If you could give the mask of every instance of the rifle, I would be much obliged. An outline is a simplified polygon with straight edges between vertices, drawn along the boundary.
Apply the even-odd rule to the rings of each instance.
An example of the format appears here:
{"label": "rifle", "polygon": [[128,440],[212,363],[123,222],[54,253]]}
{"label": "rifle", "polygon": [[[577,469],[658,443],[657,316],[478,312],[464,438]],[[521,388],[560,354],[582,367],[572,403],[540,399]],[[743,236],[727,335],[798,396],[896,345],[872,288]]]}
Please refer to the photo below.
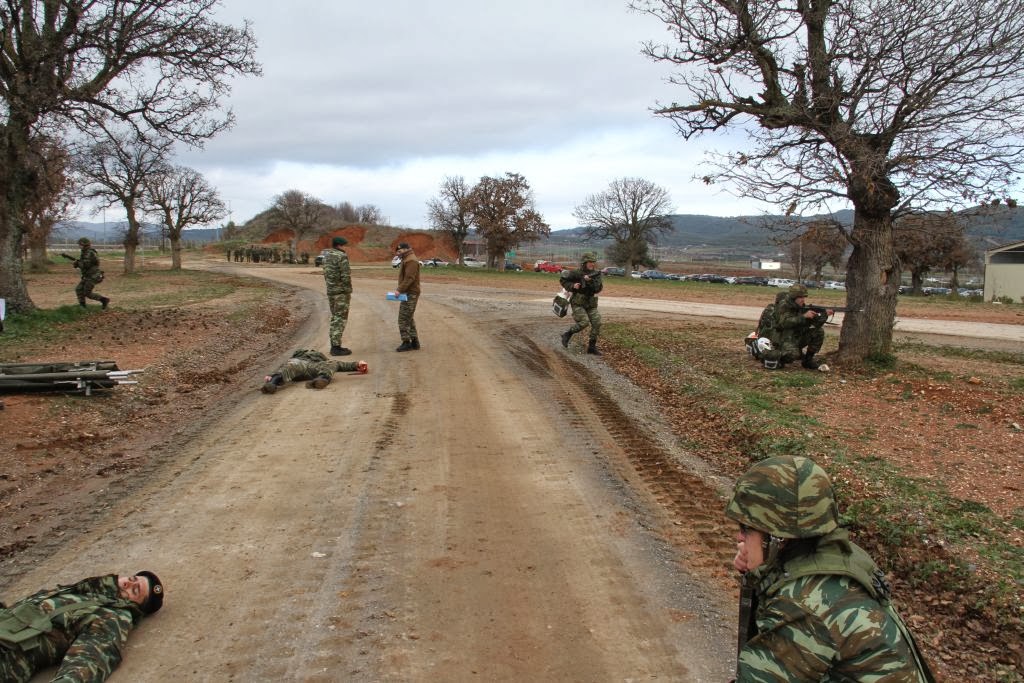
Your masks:
{"label": "rifle", "polygon": [[817,317],[825,317],[827,324],[835,324],[830,322],[832,316],[827,312],[831,311],[834,313],[863,312],[864,308],[854,308],[843,306],[834,306],[812,305],[809,304],[798,307],[801,314],[808,312],[813,310]]}
{"label": "rifle", "polygon": [[754,581],[749,572],[743,574],[741,581],[738,621],[737,654],[737,671],[739,667],[739,657],[746,643],[757,634],[756,617],[757,600]]}
{"label": "rifle", "polygon": [[64,258],[73,262],[75,267],[78,267],[78,259],[74,257],[67,254],[61,253],[60,256]]}

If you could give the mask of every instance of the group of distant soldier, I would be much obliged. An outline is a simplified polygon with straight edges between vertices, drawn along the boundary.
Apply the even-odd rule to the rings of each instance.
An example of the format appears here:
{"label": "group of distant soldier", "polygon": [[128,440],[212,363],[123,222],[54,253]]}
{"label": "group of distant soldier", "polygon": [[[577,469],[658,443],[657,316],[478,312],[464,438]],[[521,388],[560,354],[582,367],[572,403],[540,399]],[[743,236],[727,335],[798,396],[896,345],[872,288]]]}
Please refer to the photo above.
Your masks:
{"label": "group of distant soldier", "polygon": [[233,262],[261,263],[269,263],[308,264],[310,259],[309,252],[302,251],[296,259],[294,251],[289,248],[283,249],[275,245],[247,245],[243,247],[228,248],[226,252],[227,260]]}

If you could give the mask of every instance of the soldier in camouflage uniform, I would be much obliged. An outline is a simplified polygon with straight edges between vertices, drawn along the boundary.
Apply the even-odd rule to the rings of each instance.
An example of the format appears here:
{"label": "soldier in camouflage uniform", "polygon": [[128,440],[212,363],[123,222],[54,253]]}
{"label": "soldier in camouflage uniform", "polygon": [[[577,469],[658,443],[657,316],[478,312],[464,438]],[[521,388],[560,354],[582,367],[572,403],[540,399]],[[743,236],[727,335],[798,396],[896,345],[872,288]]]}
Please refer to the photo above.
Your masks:
{"label": "soldier in camouflage uniform", "polygon": [[830,480],[822,468],[806,457],[782,456],[758,462],[738,480],[725,514],[740,525],[734,566],[756,587],[756,630],[738,652],[737,683],[795,681],[883,681],[895,683],[928,683],[934,679],[907,627],[890,603],[890,590],[883,573],[863,549],[851,542],[847,531],[838,527],[839,514]]}
{"label": "soldier in camouflage uniform", "polygon": [[579,269],[571,271],[563,271],[560,281],[562,287],[572,294],[570,301],[574,325],[561,335],[561,342],[564,348],[568,348],[569,341],[574,334],[590,328],[587,354],[602,355],[596,346],[601,327],[601,315],[598,309],[598,294],[603,288],[601,272],[596,268],[597,262],[596,254],[588,252],[581,257],[581,265]]}
{"label": "soldier in camouflage uniform", "polygon": [[71,585],[41,591],[6,608],[0,606],[0,681],[16,683],[28,681],[38,672],[52,666],[59,666],[53,681],[71,682],[104,681],[120,663],[128,635],[144,616],[155,613],[162,606],[164,591],[159,579],[151,572],[140,572],[133,577],[110,575],[88,578]]}
{"label": "soldier in camouflage uniform", "polygon": [[351,354],[351,350],[341,345],[342,337],[348,319],[352,288],[350,266],[347,254],[340,248],[348,242],[343,236],[335,236],[332,240],[332,248],[325,256],[323,262],[323,271],[331,316],[329,330],[330,352],[331,356],[343,356]]}
{"label": "soldier in camouflage uniform", "polygon": [[773,348],[761,354],[765,367],[771,369],[781,368],[786,363],[800,360],[803,368],[812,370],[823,369],[821,363],[814,359],[815,354],[823,347],[825,336],[823,326],[828,316],[822,316],[813,311],[800,309],[806,304],[807,288],[801,284],[795,284],[789,287],[785,297],[777,301],[774,307],[774,321],[768,336]]}
{"label": "soldier in camouflage uniform", "polygon": [[396,351],[401,352],[420,349],[420,343],[414,319],[414,315],[419,296],[421,292],[420,279],[420,264],[409,243],[398,243],[396,254],[401,256],[402,260],[399,268],[397,294],[406,294],[407,300],[399,303],[398,325],[402,342]]}
{"label": "soldier in camouflage uniform", "polygon": [[331,361],[319,351],[308,349],[299,349],[294,352],[291,358],[274,373],[264,378],[264,383],[261,388],[262,393],[273,394],[288,381],[302,381],[307,380],[306,388],[323,389],[329,384],[335,372],[357,372],[365,375],[368,371],[368,364],[361,360],[356,362],[338,361]]}
{"label": "soldier in camouflage uniform", "polygon": [[80,281],[75,290],[79,305],[84,308],[86,306],[85,299],[100,301],[103,310],[108,307],[110,299],[104,296],[93,293],[94,287],[104,279],[102,272],[99,267],[99,260],[97,251],[92,247],[89,238],[82,237],[77,241],[81,248],[79,259],[73,261],[73,267],[80,269]]}

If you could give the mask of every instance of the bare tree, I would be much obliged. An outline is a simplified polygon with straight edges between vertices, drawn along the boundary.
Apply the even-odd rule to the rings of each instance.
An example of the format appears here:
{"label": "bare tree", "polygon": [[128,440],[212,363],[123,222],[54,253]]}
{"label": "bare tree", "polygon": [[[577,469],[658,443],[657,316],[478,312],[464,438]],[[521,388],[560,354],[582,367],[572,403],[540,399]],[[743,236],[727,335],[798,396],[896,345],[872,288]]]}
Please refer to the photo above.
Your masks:
{"label": "bare tree", "polygon": [[83,198],[95,201],[97,211],[119,205],[126,212],[127,226],[122,238],[122,243],[125,249],[123,269],[124,274],[134,273],[136,252],[141,240],[141,225],[138,214],[145,212],[144,199],[147,180],[168,172],[167,156],[171,145],[165,140],[152,144],[140,138],[129,140],[115,136],[105,141],[94,144],[76,158],[76,173],[82,179]]}
{"label": "bare tree", "polygon": [[36,193],[25,202],[24,239],[28,251],[29,269],[37,271],[46,270],[49,264],[47,253],[47,243],[57,223],[67,219],[70,208],[74,202],[76,188],[70,169],[71,161],[68,151],[53,138],[39,137],[33,141],[40,181],[36,186]]}
{"label": "bare tree", "polygon": [[933,268],[944,267],[962,257],[964,246],[964,225],[960,223],[952,212],[907,214],[898,218],[894,225],[894,247],[902,269],[908,270],[911,275],[911,293],[917,295],[922,293],[924,278]]}
{"label": "bare tree", "polygon": [[488,266],[504,270],[504,255],[510,248],[524,242],[534,241],[550,234],[550,228],[535,209],[532,192],[528,183],[522,175],[514,173],[506,173],[504,178],[482,177],[470,193],[470,209],[476,229],[486,241]]}
{"label": "bare tree", "polygon": [[311,234],[324,229],[324,223],[331,217],[332,209],[320,200],[299,190],[291,189],[275,197],[273,204],[269,212],[268,217],[275,228],[285,228],[293,232],[292,249],[293,253],[297,254],[299,242]]}
{"label": "bare tree", "polygon": [[226,207],[215,190],[198,171],[184,167],[172,167],[145,180],[145,206],[148,212],[158,214],[171,242],[172,270],[181,270],[181,243],[182,231],[190,226],[205,225],[223,218],[227,213]]}
{"label": "bare tree", "polygon": [[656,244],[658,235],[670,231],[673,225],[667,216],[674,210],[668,191],[652,182],[639,178],[623,178],[612,181],[605,191],[587,197],[583,203],[575,207],[573,214],[585,228],[585,235],[590,239],[612,239],[617,246],[617,252],[627,257],[624,267],[631,272],[640,259],[647,255],[647,245]]}
{"label": "bare tree", "polygon": [[805,274],[813,274],[815,280],[822,280],[824,266],[831,265],[837,269],[841,268],[843,255],[848,245],[840,223],[832,219],[810,221],[802,233],[787,244],[788,255],[790,262],[796,265],[796,278],[802,281]]}
{"label": "bare tree", "polygon": [[445,177],[440,187],[439,196],[428,201],[428,220],[433,228],[449,235],[456,248],[459,264],[464,265],[465,241],[471,231],[473,218],[471,210],[470,190],[462,176]]}
{"label": "bare tree", "polygon": [[741,194],[786,206],[789,214],[827,207],[830,199],[853,203],[855,218],[848,238],[853,247],[847,269],[848,303],[864,312],[846,316],[840,335],[839,358],[851,361],[891,355],[899,265],[893,246],[893,212],[913,206],[969,204],[1004,193],[1024,158],[1024,0],[953,0],[938,4],[925,0],[880,0],[870,3],[827,0],[780,2],[773,0],[631,0],[630,7],[661,19],[678,42],[671,45],[646,44],[644,51],[652,59],[678,67],[669,80],[686,92],[685,102],[658,107],[657,113],[670,119],[684,138],[740,126],[753,140],[745,151],[714,156],[707,183],[724,182]]}
{"label": "bare tree", "polygon": [[387,220],[380,208],[371,204],[366,204],[357,206],[358,222],[367,225],[382,225],[386,224]]}
{"label": "bare tree", "polygon": [[41,179],[32,170],[32,138],[43,133],[64,139],[76,132],[87,136],[104,130],[113,120],[134,128],[140,134],[153,134],[199,145],[233,123],[231,112],[218,112],[220,99],[228,92],[228,81],[231,76],[259,73],[254,40],[248,25],[240,29],[212,21],[217,0],[11,0],[0,4],[0,297],[5,297],[12,311],[23,312],[35,309],[24,283],[20,247],[23,233],[26,203],[37,193]]}

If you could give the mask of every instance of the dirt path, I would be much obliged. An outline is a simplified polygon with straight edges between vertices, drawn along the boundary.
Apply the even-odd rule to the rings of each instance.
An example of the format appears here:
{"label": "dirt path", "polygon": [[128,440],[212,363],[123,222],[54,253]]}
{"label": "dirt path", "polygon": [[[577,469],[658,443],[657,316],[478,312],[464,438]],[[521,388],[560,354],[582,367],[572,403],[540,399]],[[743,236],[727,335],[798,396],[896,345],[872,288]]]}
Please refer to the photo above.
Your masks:
{"label": "dirt path", "polygon": [[[134,634],[115,681],[626,681],[631,680],[724,681],[731,676],[733,614],[724,569],[732,546],[715,487],[670,456],[646,402],[585,356],[567,354],[556,344],[561,322],[481,291],[428,284],[416,315],[424,350],[396,355],[396,308],[382,296],[392,281],[362,279],[358,275],[346,343],[372,367],[369,376],[338,375],[327,389],[315,393],[296,383],[270,397],[250,389],[210,428],[194,439],[139,494],[115,507],[98,525],[19,578],[11,592],[19,594],[92,572],[98,567],[156,569],[169,588],[165,609]],[[319,270],[265,269],[259,275],[314,289],[323,288]],[[293,345],[323,347],[327,321],[325,304]]]}

